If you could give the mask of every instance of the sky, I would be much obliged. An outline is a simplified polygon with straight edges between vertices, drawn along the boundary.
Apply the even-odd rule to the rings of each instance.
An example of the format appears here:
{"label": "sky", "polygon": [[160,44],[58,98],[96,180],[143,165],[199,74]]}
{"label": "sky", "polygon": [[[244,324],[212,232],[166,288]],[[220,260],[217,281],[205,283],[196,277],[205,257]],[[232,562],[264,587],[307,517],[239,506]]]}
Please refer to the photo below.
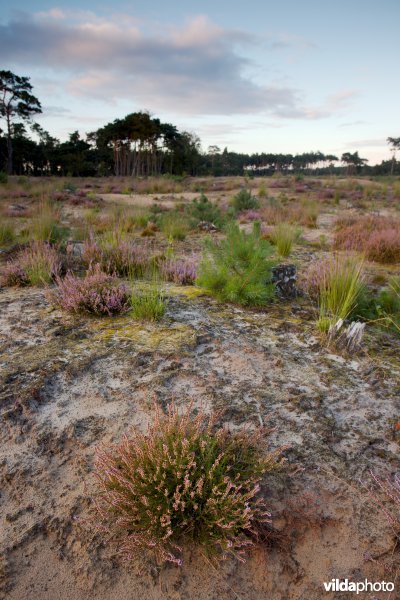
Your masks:
{"label": "sky", "polygon": [[295,153],[319,151],[340,156],[344,151],[357,152],[374,164],[391,157],[386,137],[400,137],[400,82],[398,67],[400,52],[400,0],[301,0],[229,0],[207,0],[97,1],[1,0],[0,5],[0,67],[30,78],[34,93],[42,103],[43,114],[35,119],[50,133],[64,141],[69,133],[79,129],[82,135],[131,112],[146,110],[163,121],[199,135],[205,150],[211,145],[239,152],[270,152]]}

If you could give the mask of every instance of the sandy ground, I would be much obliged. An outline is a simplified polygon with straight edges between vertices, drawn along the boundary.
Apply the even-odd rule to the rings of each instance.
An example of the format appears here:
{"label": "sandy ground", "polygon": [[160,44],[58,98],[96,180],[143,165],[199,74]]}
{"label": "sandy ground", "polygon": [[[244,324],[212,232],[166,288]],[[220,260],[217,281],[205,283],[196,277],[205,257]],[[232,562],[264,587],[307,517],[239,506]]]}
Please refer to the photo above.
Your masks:
{"label": "sandy ground", "polygon": [[[1,446],[0,450],[1,512],[0,543],[3,558],[0,573],[3,597],[12,600],[101,600],[178,599],[315,600],[346,597],[323,592],[323,581],[338,578],[390,580],[382,564],[396,558],[392,533],[359,481],[368,482],[368,469],[398,471],[398,438],[394,426],[400,414],[400,344],[384,335],[366,338],[367,352],[348,358],[322,346],[315,337],[314,316],[302,301],[274,306],[262,313],[221,305],[207,297],[197,295],[193,289],[171,288],[167,315],[160,324],[141,325],[124,316],[113,320],[71,318],[51,309],[42,290],[4,290],[0,291]],[[282,474],[266,480],[264,492],[273,511],[275,532],[268,544],[251,552],[245,565],[231,559],[217,569],[198,554],[187,552],[183,568],[123,567],[115,561],[109,548],[76,520],[88,513],[88,495],[93,485],[91,471],[94,449],[101,442],[116,441],[133,427],[144,428],[153,414],[154,401],[164,406],[173,399],[182,408],[190,401],[210,409],[225,409],[224,420],[234,428],[262,421],[276,429],[271,435],[271,448],[287,444],[287,468]],[[377,560],[365,560],[366,552]]]}

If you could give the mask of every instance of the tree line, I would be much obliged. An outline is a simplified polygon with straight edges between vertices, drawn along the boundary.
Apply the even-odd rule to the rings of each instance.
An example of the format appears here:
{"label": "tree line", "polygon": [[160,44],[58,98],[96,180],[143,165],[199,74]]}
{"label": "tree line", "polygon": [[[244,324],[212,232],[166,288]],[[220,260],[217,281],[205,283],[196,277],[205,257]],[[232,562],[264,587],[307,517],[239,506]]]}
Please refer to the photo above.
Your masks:
{"label": "tree line", "polygon": [[396,151],[400,149],[400,138],[389,137],[387,140],[393,152],[392,159],[375,166],[366,165],[367,161],[356,153],[346,152],[340,157],[320,152],[308,152],[300,154],[256,153],[251,154],[234,152],[211,145],[207,151],[202,151],[200,138],[192,132],[180,131],[172,123],[165,123],[143,111],[135,112],[107,124],[82,138],[78,131],[70,132],[68,141],[60,142],[32,119],[43,111],[40,102],[33,94],[29,79],[4,70],[0,73],[0,121],[5,129],[0,128],[0,170],[10,174],[41,176],[46,175],[79,176],[129,176],[144,177],[152,175],[241,175],[245,173],[253,175],[270,175],[277,173],[299,172],[304,174],[345,173],[351,175],[358,173],[379,174],[400,174],[400,165],[396,158]]}

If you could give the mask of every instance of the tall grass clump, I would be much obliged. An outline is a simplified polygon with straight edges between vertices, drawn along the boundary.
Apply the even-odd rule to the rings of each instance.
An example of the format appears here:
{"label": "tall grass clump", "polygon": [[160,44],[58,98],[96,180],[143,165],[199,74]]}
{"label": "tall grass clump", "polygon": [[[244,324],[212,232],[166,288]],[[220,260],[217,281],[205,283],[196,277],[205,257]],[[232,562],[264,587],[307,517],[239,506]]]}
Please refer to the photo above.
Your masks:
{"label": "tall grass clump", "polygon": [[161,284],[154,278],[152,282],[140,285],[136,284],[133,289],[130,301],[132,312],[132,314],[136,319],[144,321],[158,321],[164,316],[166,309],[166,305],[165,294]]}
{"label": "tall grass clump", "polygon": [[194,417],[189,407],[183,415],[179,415],[176,408],[170,406],[165,417],[158,410],[146,433],[136,432],[130,437],[126,436],[121,443],[110,447],[98,449],[95,463],[96,493],[92,499],[93,512],[87,523],[114,542],[118,555],[128,561],[143,557],[156,559],[158,563],[171,562],[181,566],[183,546],[198,546],[208,555],[217,559],[232,555],[242,559],[246,549],[254,545],[258,525],[269,522],[270,516],[265,502],[259,495],[260,481],[264,475],[278,467],[279,453],[267,453],[265,436],[261,430],[231,433],[222,428],[217,430],[214,417],[208,417],[201,411]]}
{"label": "tall grass clump", "polygon": [[250,190],[243,188],[233,197],[232,201],[232,205],[235,213],[237,214],[243,211],[259,208],[259,202],[257,198],[251,194]]}
{"label": "tall grass clump", "polygon": [[363,270],[362,263],[356,259],[350,258],[332,257],[326,264],[320,278],[318,291],[319,317],[317,323],[318,329],[322,332],[326,332],[340,320],[345,321],[355,309],[364,291]]}
{"label": "tall grass clump", "polygon": [[33,220],[30,230],[30,234],[35,241],[40,241],[54,244],[60,242],[65,238],[67,231],[65,227],[61,226],[59,221],[60,217],[59,213],[48,203],[44,203],[40,207],[38,214]]}
{"label": "tall grass clump", "polygon": [[33,242],[31,246],[22,251],[14,260],[7,263],[2,272],[1,281],[4,286],[23,286],[28,285],[39,286],[49,284],[60,275],[62,264],[58,250],[46,243],[40,242]]}
{"label": "tall grass clump", "polygon": [[377,304],[378,313],[384,320],[384,324],[400,333],[400,277],[392,277],[389,281],[387,286],[380,292],[376,302]]}
{"label": "tall grass clump", "polygon": [[276,247],[278,253],[281,257],[285,258],[289,256],[292,250],[293,245],[299,238],[301,232],[298,228],[288,223],[282,222],[284,223],[278,223],[272,230],[269,235],[270,240]]}
{"label": "tall grass clump", "polygon": [[197,285],[208,290],[221,300],[228,301],[244,305],[261,305],[271,300],[274,294],[274,287],[271,281],[273,262],[270,257],[274,253],[270,243],[262,239],[260,233],[260,224],[255,222],[252,233],[247,233],[241,230],[237,224],[232,223],[227,227],[225,240],[217,241],[206,239],[202,259],[198,269]]}
{"label": "tall grass clump", "polygon": [[0,226],[0,246],[5,246],[11,244],[15,241],[16,237],[14,229],[10,224],[6,223],[1,223]]}
{"label": "tall grass clump", "polygon": [[187,216],[177,211],[169,211],[160,215],[158,220],[158,224],[161,230],[168,239],[180,241],[184,240],[189,232],[190,228],[189,220]]}
{"label": "tall grass clump", "polygon": [[68,272],[64,279],[56,278],[57,289],[50,291],[49,296],[51,300],[54,304],[67,311],[73,313],[86,313],[101,316],[109,316],[127,312],[130,307],[130,290],[115,277],[101,271],[100,265],[94,265],[89,269],[84,278],[78,277]]}

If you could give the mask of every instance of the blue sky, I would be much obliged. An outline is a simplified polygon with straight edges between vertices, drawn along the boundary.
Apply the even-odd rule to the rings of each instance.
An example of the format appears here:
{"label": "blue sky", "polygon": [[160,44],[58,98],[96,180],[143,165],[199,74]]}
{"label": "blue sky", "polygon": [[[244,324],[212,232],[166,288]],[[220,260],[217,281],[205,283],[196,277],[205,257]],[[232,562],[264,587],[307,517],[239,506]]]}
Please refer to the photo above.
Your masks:
{"label": "blue sky", "polygon": [[29,77],[45,110],[38,120],[49,132],[63,139],[76,129],[84,133],[135,110],[145,109],[180,128],[199,133],[204,148],[214,145],[244,152],[298,152],[315,150],[340,155],[346,151],[357,151],[373,163],[391,157],[386,138],[400,136],[399,108],[400,86],[398,74],[400,5],[399,0],[339,0],[328,2],[310,0],[262,1],[152,1],[76,2],[26,1],[16,0],[0,7],[0,45],[1,67]]}

